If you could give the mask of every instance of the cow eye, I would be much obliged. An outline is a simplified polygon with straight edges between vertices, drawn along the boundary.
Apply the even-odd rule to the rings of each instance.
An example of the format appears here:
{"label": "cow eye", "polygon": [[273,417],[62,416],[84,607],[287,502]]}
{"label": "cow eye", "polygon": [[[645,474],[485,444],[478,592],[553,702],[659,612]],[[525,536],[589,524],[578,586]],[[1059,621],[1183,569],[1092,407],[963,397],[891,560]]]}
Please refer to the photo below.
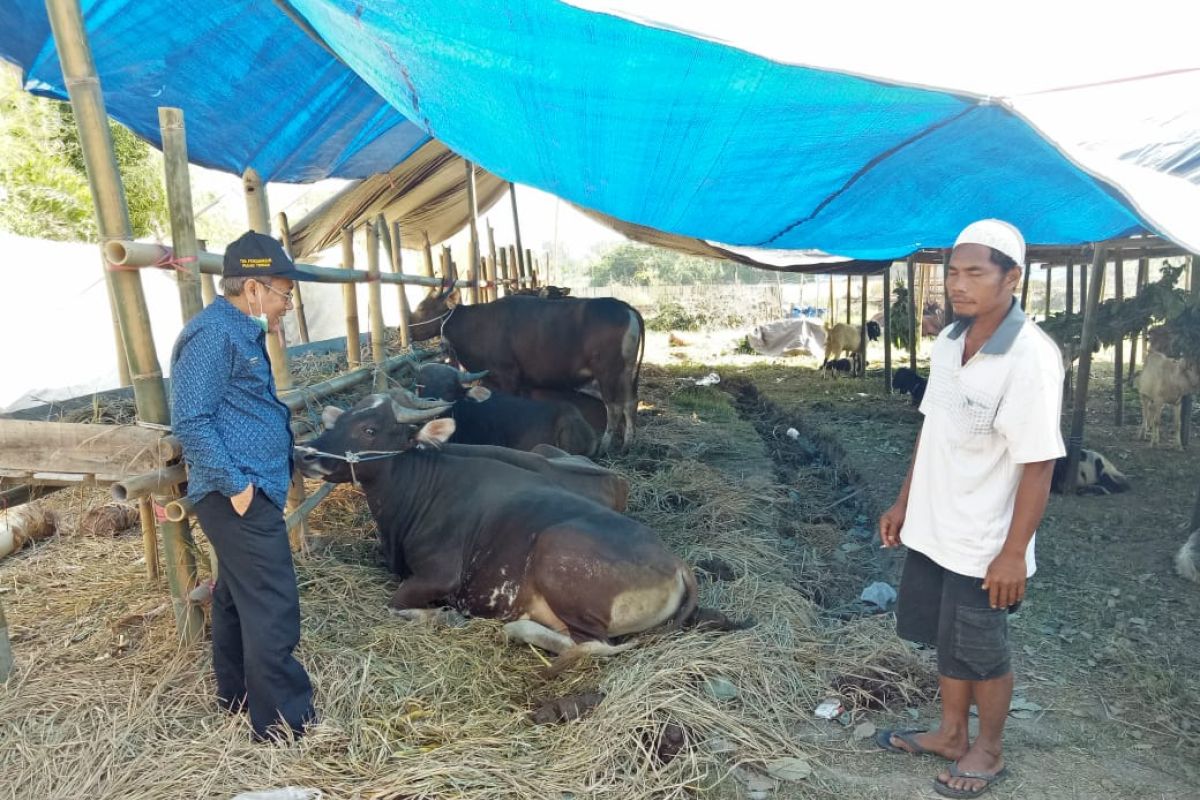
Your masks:
{"label": "cow eye", "polygon": [[376,429],[372,427],[366,427],[364,430],[364,434],[368,436],[372,436],[376,435]]}

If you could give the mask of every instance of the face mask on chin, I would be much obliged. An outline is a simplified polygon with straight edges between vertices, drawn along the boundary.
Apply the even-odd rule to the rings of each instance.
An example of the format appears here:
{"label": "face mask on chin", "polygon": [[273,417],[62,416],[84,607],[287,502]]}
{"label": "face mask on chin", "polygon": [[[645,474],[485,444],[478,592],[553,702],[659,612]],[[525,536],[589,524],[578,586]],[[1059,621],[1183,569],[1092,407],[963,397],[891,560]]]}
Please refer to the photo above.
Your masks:
{"label": "face mask on chin", "polygon": [[264,333],[269,332],[269,322],[267,317],[262,310],[261,301],[259,301],[259,313],[251,316],[254,320],[262,329]]}

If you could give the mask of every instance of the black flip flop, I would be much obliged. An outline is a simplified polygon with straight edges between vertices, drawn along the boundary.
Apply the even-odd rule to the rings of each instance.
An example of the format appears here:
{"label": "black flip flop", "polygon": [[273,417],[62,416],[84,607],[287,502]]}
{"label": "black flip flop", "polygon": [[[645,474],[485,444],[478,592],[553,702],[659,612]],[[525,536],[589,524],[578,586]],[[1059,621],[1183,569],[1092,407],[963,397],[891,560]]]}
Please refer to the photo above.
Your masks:
{"label": "black flip flop", "polygon": [[[876,745],[885,750],[906,755],[938,755],[934,751],[924,748],[917,742],[915,736],[928,731],[924,729],[882,729],[875,736]],[[911,749],[907,749],[894,745],[891,741],[893,737],[900,740]]]}
{"label": "black flip flop", "polygon": [[949,767],[949,773],[952,778],[964,778],[984,781],[984,785],[974,790],[958,789],[951,787],[936,777],[933,781],[933,788],[940,795],[951,798],[975,798],[981,796],[1007,777],[1008,771],[1006,766],[994,773],[987,773],[959,770],[956,762]]}

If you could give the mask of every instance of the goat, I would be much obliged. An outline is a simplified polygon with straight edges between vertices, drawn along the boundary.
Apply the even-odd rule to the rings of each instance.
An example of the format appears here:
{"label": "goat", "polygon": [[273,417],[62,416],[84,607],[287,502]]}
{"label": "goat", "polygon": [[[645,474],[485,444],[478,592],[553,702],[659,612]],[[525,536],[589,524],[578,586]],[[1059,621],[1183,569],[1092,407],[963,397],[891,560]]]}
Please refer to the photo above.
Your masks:
{"label": "goat", "polygon": [[927,379],[908,367],[901,367],[894,373],[892,380],[892,391],[911,394],[911,404],[919,407],[927,386]]}
{"label": "goat", "polygon": [[1144,366],[1136,381],[1142,408],[1142,425],[1140,431],[1141,439],[1149,438],[1151,446],[1157,446],[1160,441],[1161,418],[1163,407],[1169,407],[1173,412],[1175,427],[1175,446],[1182,450],[1181,433],[1181,401],[1184,396],[1200,390],[1200,364],[1184,358],[1173,359],[1155,350],[1151,350],[1146,357]]}
{"label": "goat", "polygon": [[842,373],[851,374],[856,365],[849,359],[842,358],[826,362],[821,366],[823,377],[827,378],[838,373]]}
{"label": "goat", "polygon": [[1200,583],[1200,571],[1197,567],[1197,558],[1200,553],[1200,529],[1193,531],[1178,552],[1175,560],[1176,570],[1180,576],[1191,581]]}
{"label": "goat", "polygon": [[[848,354],[855,367],[855,372],[859,372],[866,367],[860,363],[861,332],[858,326],[845,323],[837,323],[830,326],[826,323],[827,337],[825,352],[825,359],[821,366],[823,370],[829,362],[839,359],[843,353]],[[880,326],[872,320],[867,323],[867,337],[871,342],[879,339],[881,332]]]}
{"label": "goat", "polygon": [[[1076,494],[1113,494],[1129,491],[1131,487],[1128,478],[1115,467],[1112,462],[1099,452],[1083,448],[1080,453],[1078,478],[1075,488]],[[1067,456],[1056,459],[1053,471],[1051,490],[1061,494],[1066,490],[1067,466]]]}

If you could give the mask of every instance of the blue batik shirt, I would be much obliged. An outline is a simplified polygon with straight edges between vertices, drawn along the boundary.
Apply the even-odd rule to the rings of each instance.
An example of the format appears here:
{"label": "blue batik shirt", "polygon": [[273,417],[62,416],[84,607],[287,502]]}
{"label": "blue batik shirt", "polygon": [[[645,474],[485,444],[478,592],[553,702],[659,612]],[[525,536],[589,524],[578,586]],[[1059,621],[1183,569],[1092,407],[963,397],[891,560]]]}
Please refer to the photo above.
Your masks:
{"label": "blue batik shirt", "polygon": [[171,383],[173,431],[182,444],[183,455],[188,465],[188,499],[194,502],[214,491],[231,498],[252,483],[280,508],[284,507],[292,472],[293,437],[290,428],[290,411],[277,397],[265,345],[265,334],[256,321],[220,296],[187,323],[174,346],[171,361]]}

